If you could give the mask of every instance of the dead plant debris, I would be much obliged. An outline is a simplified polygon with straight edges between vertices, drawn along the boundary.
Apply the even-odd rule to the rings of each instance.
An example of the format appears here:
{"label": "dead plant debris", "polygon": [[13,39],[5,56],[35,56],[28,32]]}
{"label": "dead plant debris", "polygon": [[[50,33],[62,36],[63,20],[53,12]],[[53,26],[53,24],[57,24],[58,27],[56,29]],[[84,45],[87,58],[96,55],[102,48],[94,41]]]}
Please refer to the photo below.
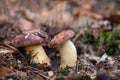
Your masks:
{"label": "dead plant debris", "polygon": [[[120,34],[120,1],[118,0],[0,0],[0,80],[119,80],[120,78]],[[44,34],[42,33],[41,35],[33,32],[38,29],[43,31],[47,33],[48,37],[48,38],[43,45],[42,45],[46,53],[46,54],[50,59],[50,64],[52,64],[48,66],[47,64],[42,65],[38,63],[35,64],[31,63],[31,55],[27,55],[25,51],[25,47],[24,46],[19,47],[19,48],[12,45],[8,44],[8,40],[10,44],[12,42],[11,41],[19,35],[24,33],[25,31],[26,40],[24,41],[30,41],[30,40],[26,38],[31,33],[34,33],[30,36],[39,36],[43,38],[45,38]],[[59,51],[59,47],[55,48],[50,48],[48,45],[54,36],[59,33],[69,29],[75,32],[75,35],[71,40],[74,44],[76,48],[77,52],[77,59],[76,66],[67,66],[64,69],[59,67],[61,63],[61,56]],[[25,44],[24,42],[20,41],[16,44],[20,45],[21,43]],[[37,55],[33,55],[34,57]]]}

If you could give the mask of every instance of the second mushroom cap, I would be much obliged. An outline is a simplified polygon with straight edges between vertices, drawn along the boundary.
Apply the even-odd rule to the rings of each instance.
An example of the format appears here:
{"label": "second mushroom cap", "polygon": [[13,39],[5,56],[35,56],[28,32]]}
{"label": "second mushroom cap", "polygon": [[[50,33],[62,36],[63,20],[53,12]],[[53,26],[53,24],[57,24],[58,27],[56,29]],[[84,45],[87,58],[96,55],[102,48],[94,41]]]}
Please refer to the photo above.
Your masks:
{"label": "second mushroom cap", "polygon": [[60,45],[64,43],[75,35],[75,33],[71,30],[66,30],[64,31],[63,31],[55,36],[51,41],[49,44],[49,47],[53,48],[54,47],[58,47],[56,46]]}

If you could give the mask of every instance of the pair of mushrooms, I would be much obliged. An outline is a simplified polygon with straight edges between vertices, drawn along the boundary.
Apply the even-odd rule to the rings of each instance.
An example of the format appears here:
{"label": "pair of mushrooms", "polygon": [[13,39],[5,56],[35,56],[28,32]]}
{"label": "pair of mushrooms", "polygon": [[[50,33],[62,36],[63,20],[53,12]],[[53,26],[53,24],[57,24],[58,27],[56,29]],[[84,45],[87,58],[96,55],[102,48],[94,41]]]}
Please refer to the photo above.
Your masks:
{"label": "pair of mushrooms", "polygon": [[[52,65],[50,64],[50,60],[49,58],[45,52],[42,46],[42,45],[48,38],[47,34],[39,29],[36,29],[32,30],[27,30],[23,32],[21,32],[23,33],[17,36],[13,39],[10,41],[9,39],[9,44],[15,47],[21,47],[25,46],[25,49],[27,54],[31,54],[31,63],[36,63],[43,64]],[[65,30],[67,31],[63,31],[55,36],[51,41],[48,46],[51,48],[58,47],[60,52],[61,59],[61,63],[60,67],[63,68],[65,68],[67,66],[72,67],[76,66],[77,56],[77,54],[76,49],[74,45],[70,40],[70,38],[74,36],[74,32],[71,30]]]}

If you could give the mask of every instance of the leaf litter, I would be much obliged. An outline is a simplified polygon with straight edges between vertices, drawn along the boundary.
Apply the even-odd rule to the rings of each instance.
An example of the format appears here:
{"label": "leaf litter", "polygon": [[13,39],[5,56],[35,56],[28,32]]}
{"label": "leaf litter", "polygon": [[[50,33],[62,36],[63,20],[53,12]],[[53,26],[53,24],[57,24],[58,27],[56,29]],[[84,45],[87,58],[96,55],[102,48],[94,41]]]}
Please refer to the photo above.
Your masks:
{"label": "leaf litter", "polygon": [[[2,2],[6,4],[4,5],[0,4],[1,9],[2,13],[0,11],[0,42],[1,40],[0,49],[0,79],[3,80],[8,80],[6,79],[15,80],[119,80],[120,76],[119,73],[120,73],[119,69],[120,69],[120,59],[119,53],[120,55],[119,38],[119,29],[115,29],[115,28],[119,28],[120,24],[119,20],[120,18],[120,13],[119,15],[120,10],[119,6],[120,2],[116,0],[112,1],[112,0],[99,1],[93,0],[92,1],[86,0],[77,0],[63,1],[55,0],[57,1],[52,0],[48,1],[49,0],[40,1],[42,0],[24,0],[26,1],[21,0],[17,1],[18,0],[1,0],[0,2]],[[28,27],[25,26],[29,26],[35,28],[39,28],[43,30],[48,34],[49,38],[47,42],[45,43],[43,47],[44,47],[47,54],[50,57],[52,66],[44,66],[36,64],[30,64],[30,59],[29,55],[26,55],[25,52],[24,47],[19,48],[9,47],[12,45],[4,45],[3,41],[8,38],[14,38],[16,35],[22,33],[20,32]],[[71,68],[67,66],[64,70],[59,68],[60,62],[60,57],[59,52],[57,48],[52,49],[47,46],[49,45],[47,45],[53,37],[53,36],[62,31],[68,29],[72,29],[76,34],[74,38],[71,39],[74,43],[77,49],[78,58],[76,67]],[[104,1],[105,6],[102,6]],[[111,5],[111,7],[108,6]]]}

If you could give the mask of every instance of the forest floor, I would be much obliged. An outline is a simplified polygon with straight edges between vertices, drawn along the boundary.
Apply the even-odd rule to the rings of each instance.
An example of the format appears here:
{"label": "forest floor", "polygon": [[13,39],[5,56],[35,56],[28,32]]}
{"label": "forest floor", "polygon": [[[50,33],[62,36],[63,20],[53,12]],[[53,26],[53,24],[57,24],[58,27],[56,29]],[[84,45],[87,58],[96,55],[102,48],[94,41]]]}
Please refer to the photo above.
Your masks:
{"label": "forest floor", "polygon": [[[36,64],[30,64],[30,62],[31,58],[27,55],[26,56],[24,47],[16,48],[10,45],[7,45],[0,43],[0,80],[120,80],[120,25],[120,1],[118,0],[5,0],[8,4],[0,4],[0,10],[1,8],[0,15],[0,25],[2,24],[2,21],[6,20],[5,21],[10,23],[13,24],[12,26],[8,24],[9,28],[7,30],[0,26],[0,38],[1,41],[1,36],[5,36],[9,37],[17,35],[15,31],[12,31],[12,28],[17,29],[27,29],[28,26],[34,28],[38,28],[44,31],[48,34],[48,39],[44,45],[43,46],[44,49],[51,61],[51,66],[47,66]],[[50,48],[49,49],[48,44],[57,33],[70,29],[74,31],[76,35],[70,40],[74,43],[77,50],[77,60],[76,65],[75,67],[71,67],[67,66],[64,70],[59,67],[60,65],[60,59],[61,61],[60,53],[58,48]],[[6,27],[6,25],[2,25],[2,26]],[[1,16],[6,16],[2,18]]]}

